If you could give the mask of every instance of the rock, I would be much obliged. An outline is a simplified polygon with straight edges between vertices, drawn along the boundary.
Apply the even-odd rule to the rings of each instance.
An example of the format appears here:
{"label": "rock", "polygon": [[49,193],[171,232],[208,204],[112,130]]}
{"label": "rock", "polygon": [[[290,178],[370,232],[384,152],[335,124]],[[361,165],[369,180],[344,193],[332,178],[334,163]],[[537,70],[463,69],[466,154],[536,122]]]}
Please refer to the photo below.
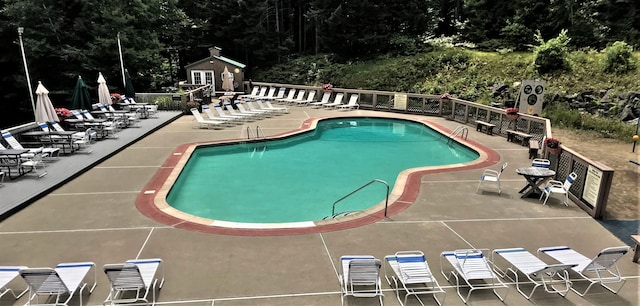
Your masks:
{"label": "rock", "polygon": [[620,120],[625,121],[631,120],[637,117],[633,114],[633,110],[631,106],[631,105],[626,104],[620,115]]}

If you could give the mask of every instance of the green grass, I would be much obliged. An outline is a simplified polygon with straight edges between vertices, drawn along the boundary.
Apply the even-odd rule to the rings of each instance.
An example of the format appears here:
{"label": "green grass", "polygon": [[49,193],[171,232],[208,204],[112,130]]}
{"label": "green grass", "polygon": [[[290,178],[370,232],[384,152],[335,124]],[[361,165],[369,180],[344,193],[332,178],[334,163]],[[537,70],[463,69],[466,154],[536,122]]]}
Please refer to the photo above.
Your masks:
{"label": "green grass", "polygon": [[[456,97],[486,105],[496,101],[492,96],[492,86],[497,83],[509,84],[512,98],[516,98],[520,82],[527,79],[546,80],[546,100],[548,105],[557,104],[548,102],[556,94],[561,96],[590,91],[611,90],[612,97],[640,89],[640,76],[637,69],[623,74],[604,73],[605,53],[590,51],[577,51],[569,53],[568,57],[570,65],[570,70],[541,75],[533,69],[533,52],[514,52],[508,53],[486,52],[458,49],[447,49],[410,56],[380,56],[374,59],[350,62],[338,62],[330,55],[307,56],[294,58],[284,63],[254,73],[253,80],[295,84],[319,85],[325,83],[330,83],[337,87],[432,94],[438,95],[447,92]],[[599,117],[567,109],[562,116],[569,116],[565,121],[557,116],[550,118],[553,124],[562,122],[565,127],[600,131],[603,136],[628,140],[632,134],[623,126],[613,128],[618,123],[615,119]],[[640,52],[634,52],[634,58],[640,58]],[[614,100],[613,110],[620,109]],[[579,116],[582,120],[570,120]]]}

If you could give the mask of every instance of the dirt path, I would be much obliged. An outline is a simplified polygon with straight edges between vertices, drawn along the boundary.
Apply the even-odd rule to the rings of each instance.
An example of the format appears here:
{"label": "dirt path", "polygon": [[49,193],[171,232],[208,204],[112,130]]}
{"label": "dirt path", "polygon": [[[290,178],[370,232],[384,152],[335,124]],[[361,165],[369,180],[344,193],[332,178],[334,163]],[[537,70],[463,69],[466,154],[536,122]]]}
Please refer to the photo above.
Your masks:
{"label": "dirt path", "polygon": [[560,139],[563,145],[571,148],[586,157],[603,163],[615,170],[614,177],[607,205],[606,219],[611,220],[640,220],[640,167],[629,160],[640,161],[640,143],[636,146],[635,153],[631,153],[632,147],[632,142],[627,143],[617,140],[602,138],[588,132],[576,131],[554,128],[553,131],[553,136]]}

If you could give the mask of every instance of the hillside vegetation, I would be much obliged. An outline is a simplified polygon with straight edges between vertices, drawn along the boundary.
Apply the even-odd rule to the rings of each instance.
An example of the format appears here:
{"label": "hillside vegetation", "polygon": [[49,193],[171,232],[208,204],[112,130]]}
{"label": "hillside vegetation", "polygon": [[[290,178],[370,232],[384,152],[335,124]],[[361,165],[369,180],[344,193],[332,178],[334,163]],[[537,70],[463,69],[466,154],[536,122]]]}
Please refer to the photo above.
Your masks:
{"label": "hillside vegetation", "polygon": [[[609,95],[613,98],[609,107],[615,110],[611,114],[618,114],[622,107],[618,105],[629,92],[640,91],[640,76],[637,69],[626,73],[605,73],[605,53],[591,51],[577,51],[568,53],[569,70],[543,74],[537,73],[533,66],[534,56],[532,52],[484,52],[460,49],[447,49],[436,51],[408,56],[383,56],[365,60],[349,62],[340,62],[330,55],[296,57],[267,69],[256,71],[253,80],[285,83],[315,85],[330,83],[337,87],[432,94],[450,93],[456,97],[488,105],[492,102],[505,102],[493,97],[493,88],[495,84],[503,83],[509,86],[509,92],[512,99],[516,98],[521,80],[533,79],[546,80],[545,111],[552,109],[563,115],[557,116],[542,114],[551,119],[552,123],[571,128],[599,131],[602,136],[629,140],[635,128],[620,122],[619,118],[603,118],[582,112],[576,109],[570,110],[567,105],[560,105],[558,97],[573,96],[586,92],[592,92],[596,95],[609,91]],[[635,52],[633,58],[640,59],[640,53]]]}

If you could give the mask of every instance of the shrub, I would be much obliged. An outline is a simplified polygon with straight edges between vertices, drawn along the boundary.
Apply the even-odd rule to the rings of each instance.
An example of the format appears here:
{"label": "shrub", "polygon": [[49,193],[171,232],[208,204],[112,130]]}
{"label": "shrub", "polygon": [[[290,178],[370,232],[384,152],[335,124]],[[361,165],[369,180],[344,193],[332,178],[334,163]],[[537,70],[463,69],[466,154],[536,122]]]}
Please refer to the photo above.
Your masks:
{"label": "shrub", "polygon": [[605,55],[605,59],[604,72],[615,73],[622,74],[636,69],[636,64],[633,57],[633,47],[629,45],[623,41],[616,41],[611,45],[607,47],[604,51]]}
{"label": "shrub", "polygon": [[567,58],[568,50],[568,44],[571,40],[567,34],[567,30],[563,29],[558,36],[545,42],[539,31],[536,33],[535,38],[539,45],[534,48],[534,64],[536,71],[542,74],[552,72],[558,70],[569,70],[570,66]]}

